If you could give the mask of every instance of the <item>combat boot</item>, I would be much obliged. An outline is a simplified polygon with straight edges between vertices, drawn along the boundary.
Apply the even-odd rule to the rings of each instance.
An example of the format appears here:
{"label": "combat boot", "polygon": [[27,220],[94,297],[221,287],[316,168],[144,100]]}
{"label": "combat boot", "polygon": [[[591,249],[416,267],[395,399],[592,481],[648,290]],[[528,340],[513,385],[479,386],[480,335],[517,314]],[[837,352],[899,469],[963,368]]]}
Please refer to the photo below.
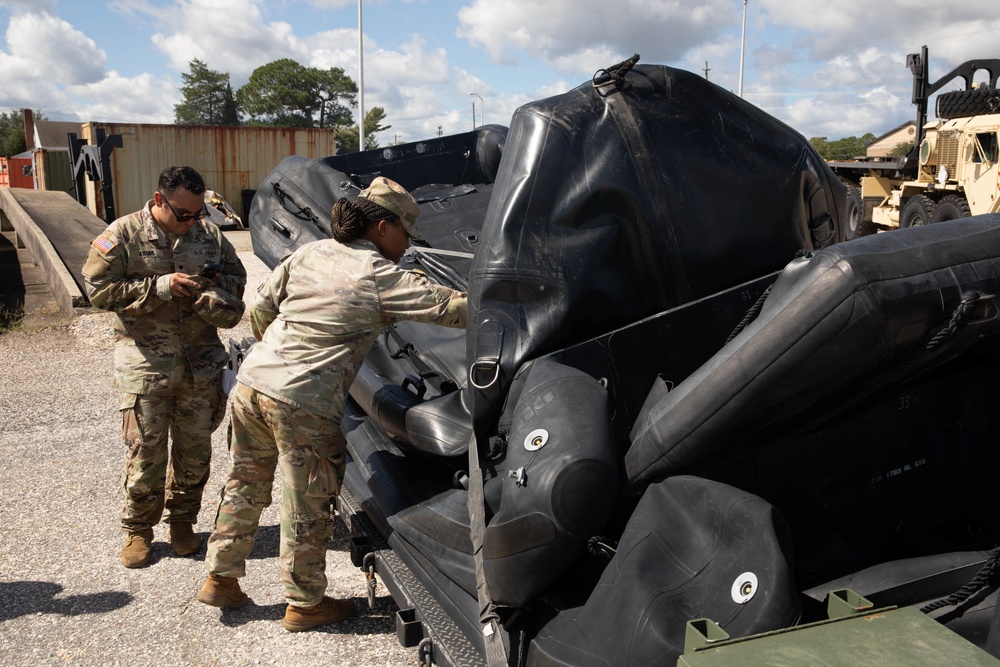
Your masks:
{"label": "combat boot", "polygon": [[187,556],[195,553],[199,551],[201,547],[201,540],[193,531],[193,525],[189,523],[169,523],[169,529],[170,541],[172,549],[175,555],[180,556]]}
{"label": "combat boot", "polygon": [[226,608],[241,608],[249,602],[249,597],[241,590],[237,577],[226,577],[210,574],[196,597],[198,601],[211,606]]}
{"label": "combat boot", "polygon": [[288,606],[282,622],[283,628],[290,632],[297,632],[307,630],[319,626],[335,623],[346,619],[353,615],[355,608],[352,601],[334,599],[324,596],[321,602],[314,606],[302,607]]}
{"label": "combat boot", "polygon": [[149,563],[151,552],[151,545],[153,537],[153,531],[151,527],[128,533],[125,544],[121,552],[121,561],[123,566],[127,568],[140,568],[144,567]]}

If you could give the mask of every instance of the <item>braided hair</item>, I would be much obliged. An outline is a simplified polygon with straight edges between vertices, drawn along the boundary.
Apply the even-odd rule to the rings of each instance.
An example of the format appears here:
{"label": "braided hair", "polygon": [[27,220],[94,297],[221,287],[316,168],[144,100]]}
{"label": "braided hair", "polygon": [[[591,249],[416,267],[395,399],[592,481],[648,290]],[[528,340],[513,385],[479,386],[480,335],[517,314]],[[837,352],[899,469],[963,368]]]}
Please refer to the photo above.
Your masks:
{"label": "braided hair", "polygon": [[398,216],[380,205],[367,199],[358,197],[353,203],[345,198],[339,199],[332,208],[331,230],[333,238],[338,242],[347,243],[361,237],[371,225],[376,224],[382,219],[393,220]]}

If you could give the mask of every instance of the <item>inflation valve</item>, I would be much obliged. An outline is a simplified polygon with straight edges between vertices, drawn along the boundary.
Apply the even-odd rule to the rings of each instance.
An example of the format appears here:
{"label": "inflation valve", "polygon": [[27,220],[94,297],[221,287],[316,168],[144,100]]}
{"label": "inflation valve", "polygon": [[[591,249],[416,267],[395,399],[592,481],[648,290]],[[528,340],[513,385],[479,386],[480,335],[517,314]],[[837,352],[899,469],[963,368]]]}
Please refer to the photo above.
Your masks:
{"label": "inflation valve", "polygon": [[527,451],[536,451],[546,444],[549,439],[549,433],[544,429],[536,429],[527,435],[524,440],[524,446]]}
{"label": "inflation valve", "polygon": [[732,585],[731,594],[733,600],[738,604],[744,604],[754,597],[758,586],[758,578],[753,572],[745,572],[738,576]]}

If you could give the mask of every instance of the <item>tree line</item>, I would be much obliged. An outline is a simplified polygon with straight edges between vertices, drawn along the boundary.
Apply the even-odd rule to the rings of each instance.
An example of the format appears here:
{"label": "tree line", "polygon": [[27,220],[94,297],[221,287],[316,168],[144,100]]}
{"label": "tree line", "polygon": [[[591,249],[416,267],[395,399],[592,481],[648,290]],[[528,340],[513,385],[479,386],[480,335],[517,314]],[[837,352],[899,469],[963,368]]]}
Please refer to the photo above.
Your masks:
{"label": "tree line", "polygon": [[[866,155],[867,148],[877,137],[871,133],[866,133],[861,138],[853,136],[843,138],[833,141],[828,141],[826,137],[813,137],[809,139],[810,143],[825,160],[842,161],[849,161]],[[888,155],[895,156],[905,156],[913,146],[912,142],[904,142],[896,145]]]}
{"label": "tree line", "polygon": [[[336,131],[340,148],[359,149],[358,127],[350,109],[356,105],[358,85],[338,67],[326,69],[306,67],[291,59],[279,59],[256,68],[245,85],[233,92],[228,73],[212,70],[200,58],[190,60],[188,72],[181,75],[183,84],[180,88],[183,100],[174,107],[174,123],[183,125],[262,126],[330,128]],[[380,147],[374,135],[391,127],[382,123],[385,119],[384,107],[374,107],[365,113],[365,151]]]}

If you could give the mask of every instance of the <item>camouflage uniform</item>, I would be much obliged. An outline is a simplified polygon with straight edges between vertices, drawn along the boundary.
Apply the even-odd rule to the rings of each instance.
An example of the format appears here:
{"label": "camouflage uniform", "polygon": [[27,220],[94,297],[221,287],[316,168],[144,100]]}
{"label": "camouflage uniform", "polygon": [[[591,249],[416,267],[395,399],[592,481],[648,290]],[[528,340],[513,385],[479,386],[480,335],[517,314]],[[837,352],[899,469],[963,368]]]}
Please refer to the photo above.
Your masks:
{"label": "camouflage uniform", "polygon": [[[116,388],[121,392],[122,436],[127,450],[124,479],[126,499],[121,518],[123,528],[130,534],[157,524],[166,506],[167,522],[195,523],[209,472],[212,433],[223,418],[225,405],[221,392],[220,374],[229,359],[215,327],[195,312],[194,303],[199,295],[176,297],[170,292],[169,275],[176,272],[196,274],[204,263],[223,263],[220,288],[241,300],[247,274],[235,251],[216,225],[200,220],[183,236],[171,235],[154,221],[149,201],[143,209],[115,221],[93,242],[83,273],[92,306],[116,312],[114,365]],[[168,432],[174,441],[168,471]]]}
{"label": "camouflage uniform", "polygon": [[325,563],[326,545],[331,532],[330,509],[343,481],[346,443],[340,429],[345,396],[365,355],[382,329],[399,320],[414,320],[464,328],[468,311],[465,294],[430,282],[419,274],[403,270],[379,254],[372,242],[361,240],[346,244],[325,240],[307,244],[285,259],[261,286],[249,316],[259,339],[242,365],[231,401],[230,470],[205,562],[210,573],[218,576],[243,577],[262,509],[270,504],[275,465],[281,465],[282,478],[280,565],[288,604],[307,607],[320,602],[326,588]]}

